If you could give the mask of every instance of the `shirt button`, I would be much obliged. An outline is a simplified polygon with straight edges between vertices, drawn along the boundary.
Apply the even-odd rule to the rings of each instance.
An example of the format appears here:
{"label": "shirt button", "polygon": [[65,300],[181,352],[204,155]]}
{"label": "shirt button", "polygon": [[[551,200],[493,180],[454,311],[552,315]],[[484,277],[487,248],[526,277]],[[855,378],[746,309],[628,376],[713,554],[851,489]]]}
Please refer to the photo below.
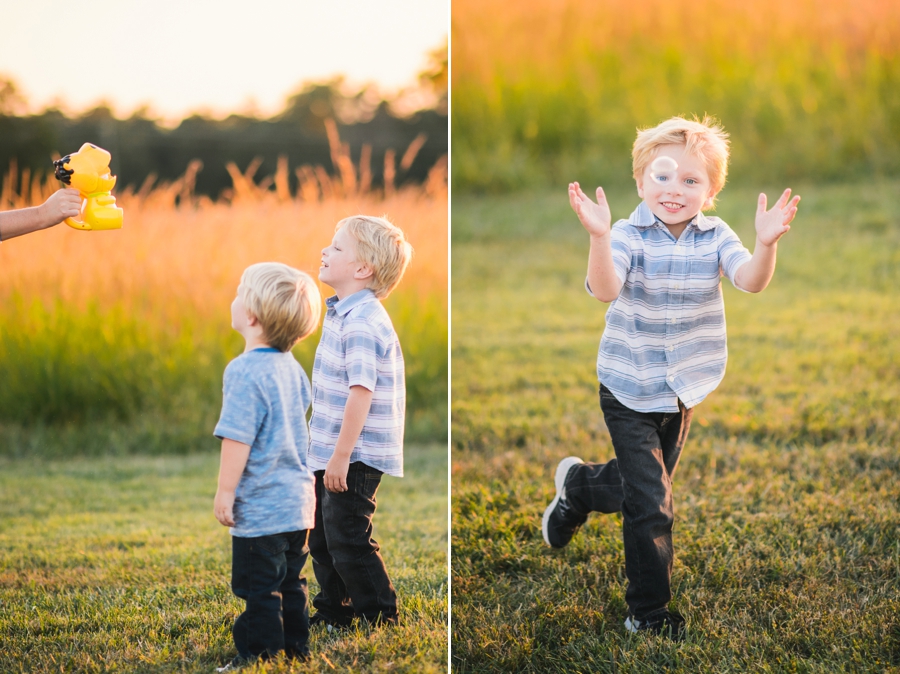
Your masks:
{"label": "shirt button", "polygon": [[675,378],[675,377],[671,375],[667,377],[667,379],[669,382],[673,382]]}
{"label": "shirt button", "polygon": [[674,351],[674,346],[668,346],[666,350],[670,352]]}

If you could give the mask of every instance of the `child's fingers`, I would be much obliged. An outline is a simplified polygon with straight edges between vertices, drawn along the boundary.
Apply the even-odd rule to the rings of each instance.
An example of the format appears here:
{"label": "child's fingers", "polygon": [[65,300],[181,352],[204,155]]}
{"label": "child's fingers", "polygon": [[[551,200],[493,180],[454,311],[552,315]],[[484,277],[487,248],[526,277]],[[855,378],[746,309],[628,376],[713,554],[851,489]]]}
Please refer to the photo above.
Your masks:
{"label": "child's fingers", "polygon": [[573,210],[577,210],[578,199],[577,186],[570,183],[568,190],[568,194],[570,205],[573,209]]}
{"label": "child's fingers", "polygon": [[326,475],[324,480],[326,489],[330,492],[335,493],[339,493],[347,491],[347,487],[346,478],[335,477]]}
{"label": "child's fingers", "polygon": [[600,204],[604,203],[606,200],[605,194],[602,187],[598,186],[596,192],[597,202]]}
{"label": "child's fingers", "polygon": [[783,209],[787,204],[790,197],[791,192],[791,188],[787,188],[783,193],[776,203],[776,207]]}
{"label": "child's fingers", "polygon": [[229,511],[225,510],[216,510],[215,513],[216,519],[224,526],[234,526],[233,513]]}
{"label": "child's fingers", "polygon": [[760,214],[765,213],[767,209],[767,197],[765,193],[760,193],[758,200],[758,204],[757,213]]}

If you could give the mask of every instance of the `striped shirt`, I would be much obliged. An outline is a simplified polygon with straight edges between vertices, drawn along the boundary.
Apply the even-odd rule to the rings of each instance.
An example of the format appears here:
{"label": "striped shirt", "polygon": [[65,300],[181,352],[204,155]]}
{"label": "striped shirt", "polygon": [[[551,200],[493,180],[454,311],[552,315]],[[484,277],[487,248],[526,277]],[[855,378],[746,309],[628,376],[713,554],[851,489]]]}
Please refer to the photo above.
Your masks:
{"label": "striped shirt", "polygon": [[326,300],[327,310],[313,368],[313,411],[310,423],[310,443],[308,453],[308,465],[313,470],[324,470],[333,453],[343,420],[344,411],[351,386],[360,385],[373,392],[371,407],[363,428],[351,454],[350,462],[359,461],[392,476],[403,477],[403,441],[405,410],[405,378],[403,357],[397,336],[387,312],[371,290],[365,289],[339,300],[335,295]]}
{"label": "striped shirt", "polygon": [[597,363],[598,378],[624,405],[639,412],[677,412],[679,398],[688,409],[695,406],[717,387],[724,375],[727,358],[725,317],[720,274],[724,274],[733,284],[736,271],[752,257],[735,233],[720,219],[699,214],[691,221],[677,241],[663,224],[654,216],[644,201],[628,219],[618,222],[611,231],[611,245],[616,274],[624,286],[606,313],[606,326],[601,340]]}

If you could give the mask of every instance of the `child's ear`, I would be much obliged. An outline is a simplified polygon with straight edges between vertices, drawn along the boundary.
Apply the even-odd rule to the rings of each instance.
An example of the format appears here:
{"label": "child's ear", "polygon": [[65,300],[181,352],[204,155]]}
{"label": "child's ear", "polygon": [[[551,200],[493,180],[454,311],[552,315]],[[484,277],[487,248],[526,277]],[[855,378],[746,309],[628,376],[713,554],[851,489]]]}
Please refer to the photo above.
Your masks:
{"label": "child's ear", "polygon": [[363,263],[359,263],[359,265],[356,269],[354,273],[354,278],[358,280],[362,280],[367,279],[373,276],[374,272],[367,264]]}
{"label": "child's ear", "polygon": [[259,321],[257,317],[249,311],[247,311],[247,322],[248,326],[254,326],[258,325]]}
{"label": "child's ear", "polygon": [[636,179],[637,191],[640,198],[643,199],[643,183],[642,179]]}

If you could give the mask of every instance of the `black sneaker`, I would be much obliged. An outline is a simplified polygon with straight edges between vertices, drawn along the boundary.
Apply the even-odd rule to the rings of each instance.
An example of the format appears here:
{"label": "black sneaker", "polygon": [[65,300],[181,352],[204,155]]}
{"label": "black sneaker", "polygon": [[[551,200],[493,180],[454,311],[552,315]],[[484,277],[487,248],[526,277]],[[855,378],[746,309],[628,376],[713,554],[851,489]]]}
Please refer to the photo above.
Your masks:
{"label": "black sneaker", "polygon": [[557,548],[565,547],[580,527],[587,520],[587,516],[573,511],[566,499],[565,484],[568,474],[573,467],[584,462],[579,457],[567,457],[558,464],[555,475],[556,496],[544,512],[542,520],[542,533],[544,541],[552,547]]}
{"label": "black sneaker", "polygon": [[216,668],[216,673],[223,673],[234,672],[244,668],[251,664],[251,661],[239,656],[236,656],[229,662],[223,666]]}
{"label": "black sneaker", "polygon": [[625,626],[626,630],[633,633],[646,632],[665,636],[675,641],[680,641],[683,639],[685,630],[685,620],[680,614],[666,610],[655,614],[643,620],[639,620],[629,616],[625,622]]}
{"label": "black sneaker", "polygon": [[320,612],[318,612],[309,617],[309,627],[311,629],[318,625],[324,625],[327,632],[331,632],[335,630],[344,630],[349,629],[352,625],[352,620],[337,621],[327,617]]}

